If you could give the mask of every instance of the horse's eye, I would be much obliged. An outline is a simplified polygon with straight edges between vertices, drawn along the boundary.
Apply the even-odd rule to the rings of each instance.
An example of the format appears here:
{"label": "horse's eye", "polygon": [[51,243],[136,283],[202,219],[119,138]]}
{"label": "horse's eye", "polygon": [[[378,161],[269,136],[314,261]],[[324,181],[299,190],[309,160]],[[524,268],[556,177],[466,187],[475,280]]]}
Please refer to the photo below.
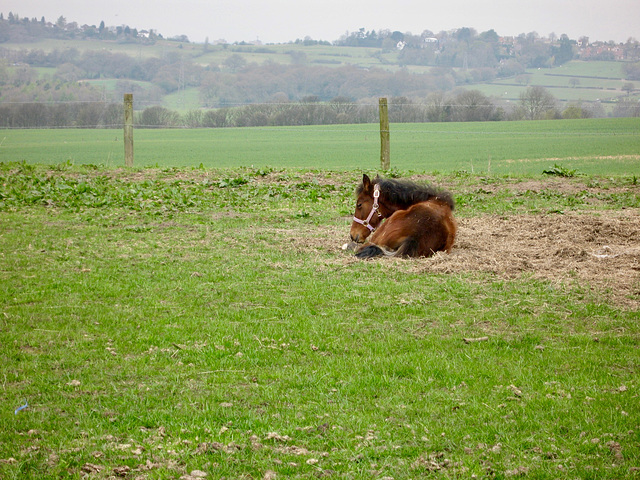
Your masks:
{"label": "horse's eye", "polygon": [[361,208],[362,206],[361,202],[360,204],[359,202],[357,205],[357,208]]}

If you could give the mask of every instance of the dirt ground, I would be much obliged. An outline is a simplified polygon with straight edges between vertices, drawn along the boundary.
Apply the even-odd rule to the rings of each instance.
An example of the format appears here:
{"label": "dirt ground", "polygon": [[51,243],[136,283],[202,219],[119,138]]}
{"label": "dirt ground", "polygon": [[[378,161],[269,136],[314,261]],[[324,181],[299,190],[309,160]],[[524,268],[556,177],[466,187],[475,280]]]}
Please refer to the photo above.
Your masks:
{"label": "dirt ground", "polygon": [[524,274],[553,282],[574,283],[595,289],[610,301],[631,308],[637,308],[640,304],[640,211],[625,210],[598,214],[558,214],[531,216],[513,216],[505,217],[489,216],[467,219],[459,219],[459,231],[455,247],[450,255],[439,254],[421,266],[424,270],[443,273],[476,271],[491,272],[501,277],[512,278]]}
{"label": "dirt ground", "polygon": [[[593,295],[601,296],[602,300],[633,310],[640,308],[640,210],[626,209],[619,211],[538,215],[490,216],[458,219],[459,230],[452,254],[439,253],[430,258],[400,260],[389,259],[394,262],[411,262],[410,270],[416,272],[450,273],[489,272],[507,280],[526,275],[559,284],[574,285],[591,290]],[[335,242],[345,241],[346,233],[342,231],[342,237]]]}

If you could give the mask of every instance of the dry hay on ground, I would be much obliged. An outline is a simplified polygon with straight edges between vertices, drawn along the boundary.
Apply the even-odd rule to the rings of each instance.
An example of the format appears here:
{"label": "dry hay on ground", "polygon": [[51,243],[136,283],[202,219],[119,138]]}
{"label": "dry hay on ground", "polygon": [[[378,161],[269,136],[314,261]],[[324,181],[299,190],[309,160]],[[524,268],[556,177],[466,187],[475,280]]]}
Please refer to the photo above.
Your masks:
{"label": "dry hay on ground", "polygon": [[640,301],[640,212],[633,210],[603,212],[597,215],[574,213],[569,214],[529,215],[503,217],[489,216],[465,219],[459,219],[459,232],[455,248],[450,255],[439,254],[423,265],[424,270],[443,273],[476,271],[491,272],[506,278],[512,278],[529,272],[533,277],[554,282],[576,281],[582,285],[592,287],[606,294],[611,301],[636,309]]}
{"label": "dry hay on ground", "polygon": [[[386,261],[407,267],[413,272],[426,272],[450,274],[480,272],[492,273],[502,278],[511,279],[524,275],[556,283],[576,284],[603,295],[602,299],[626,308],[637,309],[640,304],[640,212],[636,209],[626,209],[619,211],[606,211],[595,213],[579,213],[536,215],[488,216],[458,219],[459,227],[456,243],[451,254],[439,253],[430,258],[402,260],[396,259],[379,259],[373,261]],[[335,237],[333,244],[337,250],[347,239],[348,231],[334,230],[328,234]],[[347,252],[349,263],[357,261],[351,252]]]}

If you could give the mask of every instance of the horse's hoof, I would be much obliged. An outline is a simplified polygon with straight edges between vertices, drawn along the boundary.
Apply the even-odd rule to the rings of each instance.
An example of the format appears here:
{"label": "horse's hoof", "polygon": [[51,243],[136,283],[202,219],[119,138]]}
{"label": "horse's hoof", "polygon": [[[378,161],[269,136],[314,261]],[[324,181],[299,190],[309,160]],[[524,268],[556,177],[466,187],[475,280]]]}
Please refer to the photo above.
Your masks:
{"label": "horse's hoof", "polygon": [[384,251],[379,247],[375,245],[369,245],[364,247],[356,253],[356,257],[365,259],[366,258],[372,258],[379,257],[384,255]]}
{"label": "horse's hoof", "polygon": [[349,250],[354,251],[357,247],[358,244],[355,242],[349,242],[342,245],[341,249],[345,251]]}

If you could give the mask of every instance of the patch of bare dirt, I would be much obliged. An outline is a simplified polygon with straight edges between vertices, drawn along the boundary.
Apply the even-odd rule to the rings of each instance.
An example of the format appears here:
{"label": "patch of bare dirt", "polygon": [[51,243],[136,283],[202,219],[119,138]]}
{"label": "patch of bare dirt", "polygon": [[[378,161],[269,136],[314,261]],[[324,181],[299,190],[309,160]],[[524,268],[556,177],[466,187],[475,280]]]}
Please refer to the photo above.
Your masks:
{"label": "patch of bare dirt", "polygon": [[568,281],[595,287],[616,303],[636,309],[640,303],[640,211],[628,209],[623,211],[609,211],[598,214],[571,213],[563,215],[529,215],[502,217],[489,216],[458,220],[459,230],[455,247],[450,255],[439,254],[416,267],[425,271],[448,273],[478,271],[494,273],[505,278],[513,278],[523,274],[530,274],[536,278],[562,283]]}
{"label": "patch of bare dirt", "polygon": [[[372,261],[386,261],[414,272],[429,272],[449,274],[476,272],[491,273],[506,279],[512,279],[525,275],[559,284],[578,285],[592,289],[607,301],[626,308],[637,309],[640,305],[640,209],[626,209],[619,211],[539,215],[491,216],[458,219],[459,228],[455,246],[451,254],[439,253],[430,258],[400,260],[396,259],[380,259]],[[296,246],[305,250],[326,251],[328,243],[335,252],[348,240],[348,229],[329,227],[314,237],[307,237]],[[347,250],[339,260],[346,265],[359,261]]]}

